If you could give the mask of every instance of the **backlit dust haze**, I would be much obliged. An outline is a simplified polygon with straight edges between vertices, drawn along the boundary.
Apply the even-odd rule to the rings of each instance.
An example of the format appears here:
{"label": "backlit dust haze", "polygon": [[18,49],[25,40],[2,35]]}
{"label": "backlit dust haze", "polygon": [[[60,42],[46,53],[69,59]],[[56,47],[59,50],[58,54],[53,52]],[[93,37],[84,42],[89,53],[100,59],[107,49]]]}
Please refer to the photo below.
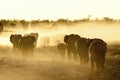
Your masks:
{"label": "backlit dust haze", "polygon": [[7,45],[12,46],[11,42],[10,44],[10,39],[9,39],[11,34],[23,34],[21,35],[27,34],[32,32],[36,32],[39,33],[38,46],[43,44],[40,43],[44,43],[44,40],[47,41],[49,40],[49,44],[51,45],[55,45],[59,43],[59,42],[63,42],[64,36],[64,35],[73,33],[74,34],[78,34],[82,37],[93,38],[100,38],[104,40],[108,43],[115,42],[119,42],[120,40],[120,38],[117,36],[120,35],[120,26],[119,28],[120,23],[118,22],[113,23],[109,24],[111,23],[107,23],[103,22],[105,23],[91,22],[83,22],[85,23],[80,23],[73,25],[62,25],[60,24],[53,27],[48,27],[51,26],[46,24],[43,26],[38,26],[40,25],[32,27],[30,25],[28,29],[24,29],[23,27],[17,25],[16,27],[12,28],[8,28],[8,29],[6,28],[7,31],[6,32],[2,32],[0,36],[0,42],[1,42],[0,44],[3,45]]}
{"label": "backlit dust haze", "polygon": [[46,19],[55,20],[60,18],[74,19],[78,19],[88,17],[86,16],[91,15],[93,19],[94,18],[100,18],[105,17],[118,18],[116,19],[120,18],[120,9],[119,11],[120,5],[120,0],[0,0],[0,18],[3,19],[25,19],[29,20],[34,19]]}

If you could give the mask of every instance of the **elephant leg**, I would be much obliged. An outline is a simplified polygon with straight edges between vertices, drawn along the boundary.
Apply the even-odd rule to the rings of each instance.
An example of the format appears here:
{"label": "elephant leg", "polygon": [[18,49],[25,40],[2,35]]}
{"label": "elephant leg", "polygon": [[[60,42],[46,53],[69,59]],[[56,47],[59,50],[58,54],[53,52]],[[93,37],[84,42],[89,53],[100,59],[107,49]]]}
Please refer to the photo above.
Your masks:
{"label": "elephant leg", "polygon": [[26,50],[22,52],[23,54],[23,58],[24,60],[28,60],[33,57],[33,51]]}
{"label": "elephant leg", "polygon": [[104,69],[104,63],[101,63],[100,68],[101,71],[105,70]]}
{"label": "elephant leg", "polygon": [[91,69],[94,70],[94,62],[95,62],[93,57],[91,55]]}
{"label": "elephant leg", "polygon": [[100,69],[103,70],[104,70],[104,64],[105,60],[104,56],[101,60],[100,65]]}
{"label": "elephant leg", "polygon": [[65,59],[65,51],[63,51],[62,58]]}
{"label": "elephant leg", "polygon": [[83,64],[83,58],[80,52],[78,53],[79,55],[80,64]]}
{"label": "elephant leg", "polygon": [[105,60],[105,53],[103,56],[102,62],[101,60],[102,69],[104,70],[104,66]]}
{"label": "elephant leg", "polygon": [[82,59],[80,59],[80,64],[83,65],[84,65],[84,60]]}
{"label": "elephant leg", "polygon": [[68,59],[71,60],[71,52],[72,51],[68,50]]}
{"label": "elephant leg", "polygon": [[101,71],[102,70],[102,66],[100,62],[101,61],[95,61],[96,66],[97,70],[97,71]]}
{"label": "elephant leg", "polygon": [[104,68],[105,56],[103,55],[101,56],[100,56],[96,58],[95,59],[95,63],[98,71],[100,71],[104,70]]}
{"label": "elephant leg", "polygon": [[13,45],[12,51],[15,53],[17,52],[17,50],[16,46]]}
{"label": "elephant leg", "polygon": [[77,51],[76,53],[75,51],[74,56],[74,61],[78,61]]}
{"label": "elephant leg", "polygon": [[21,56],[22,54],[22,59],[25,60],[26,60],[26,55],[24,50],[20,50]]}
{"label": "elephant leg", "polygon": [[65,52],[63,51],[59,51],[60,56],[63,60],[65,57]]}
{"label": "elephant leg", "polygon": [[100,58],[102,59],[97,60],[96,63],[97,70],[100,71],[104,70],[104,59]]}
{"label": "elephant leg", "polygon": [[33,51],[31,51],[28,53],[28,57],[33,57],[34,55],[33,56]]}

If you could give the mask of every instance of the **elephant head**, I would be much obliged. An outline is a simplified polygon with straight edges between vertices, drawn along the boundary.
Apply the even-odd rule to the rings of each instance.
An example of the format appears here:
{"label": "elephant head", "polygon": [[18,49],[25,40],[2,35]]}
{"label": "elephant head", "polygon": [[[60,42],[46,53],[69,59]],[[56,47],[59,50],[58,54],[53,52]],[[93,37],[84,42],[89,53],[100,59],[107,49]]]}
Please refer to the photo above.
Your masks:
{"label": "elephant head", "polygon": [[10,37],[10,41],[13,45],[13,49],[17,49],[19,46],[19,41],[22,37],[22,35],[20,34],[12,34]]}

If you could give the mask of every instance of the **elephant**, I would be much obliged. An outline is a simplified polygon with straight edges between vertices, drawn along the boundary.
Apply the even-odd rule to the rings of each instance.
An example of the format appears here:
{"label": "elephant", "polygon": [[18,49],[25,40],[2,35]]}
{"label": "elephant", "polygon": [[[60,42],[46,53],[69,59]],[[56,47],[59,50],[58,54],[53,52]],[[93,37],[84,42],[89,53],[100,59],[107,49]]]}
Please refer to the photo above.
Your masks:
{"label": "elephant", "polygon": [[67,35],[64,37],[64,41],[66,44],[68,55],[68,57],[71,61],[71,54],[72,52],[74,56],[74,60],[77,61],[78,61],[77,52],[77,47],[76,43],[79,38],[81,38],[79,35],[75,34],[69,34],[71,35]]}
{"label": "elephant", "polygon": [[10,37],[10,41],[13,45],[13,49],[14,51],[18,51],[19,49],[19,41],[22,37],[22,35],[20,34],[12,34]]}
{"label": "elephant", "polygon": [[107,50],[107,43],[105,42],[101,39],[96,38],[92,39],[88,38],[81,38],[83,37],[79,38],[79,40],[77,42],[77,49],[78,51],[81,64],[85,64],[88,63],[89,59],[89,54],[91,57],[91,68],[94,69],[94,64],[96,64],[96,68],[99,72],[99,70],[103,70],[104,68],[105,57]]}
{"label": "elephant", "polygon": [[80,61],[81,64],[85,64],[88,63],[89,59],[88,46],[87,47],[88,40],[89,39],[85,38],[82,37],[78,39],[77,44],[77,50],[79,55]]}
{"label": "elephant", "polygon": [[64,38],[64,42],[67,43],[68,39],[70,36],[71,35],[65,35]]}
{"label": "elephant", "polygon": [[105,58],[107,51],[107,43],[101,39],[95,38],[92,39],[88,38],[84,38],[74,34],[70,34],[72,35],[67,35],[64,37],[64,41],[66,44],[68,55],[69,58],[71,58],[71,53],[75,54],[74,55],[74,59],[77,59],[77,53],[79,54],[80,62],[81,64],[85,64],[88,63],[89,59],[90,56],[91,58],[91,68],[94,69],[94,64],[96,64],[96,68],[99,72],[99,70],[104,70],[104,66]]}
{"label": "elephant", "polygon": [[96,38],[94,39],[89,40],[89,50],[91,57],[91,66],[93,70],[94,68],[94,64],[96,64],[96,68],[98,71],[103,70],[104,70],[105,54],[106,56],[107,50],[107,43],[105,42],[101,39]]}
{"label": "elephant", "polygon": [[42,38],[41,36],[40,42],[40,46],[43,47],[48,47],[50,43],[50,38],[47,36],[43,36]]}
{"label": "elephant", "polygon": [[20,51],[23,55],[23,56],[31,54],[30,55],[32,54],[34,49],[36,46],[35,42],[36,44],[37,42],[37,38],[32,35],[27,35],[23,36],[20,34],[12,34],[10,37],[10,41],[13,45],[13,50],[16,51]]}
{"label": "elephant", "polygon": [[19,41],[19,50],[22,52],[23,56],[29,56],[33,55],[33,51],[35,47],[35,44],[33,44],[37,41],[36,40],[34,36],[23,36]]}
{"label": "elephant", "polygon": [[23,36],[32,36],[37,40],[34,42],[35,48],[37,45],[37,41],[39,36],[38,33],[29,33],[31,34],[26,34]]}
{"label": "elephant", "polygon": [[62,59],[66,58],[65,57],[66,45],[63,43],[59,43],[57,47],[57,49]]}

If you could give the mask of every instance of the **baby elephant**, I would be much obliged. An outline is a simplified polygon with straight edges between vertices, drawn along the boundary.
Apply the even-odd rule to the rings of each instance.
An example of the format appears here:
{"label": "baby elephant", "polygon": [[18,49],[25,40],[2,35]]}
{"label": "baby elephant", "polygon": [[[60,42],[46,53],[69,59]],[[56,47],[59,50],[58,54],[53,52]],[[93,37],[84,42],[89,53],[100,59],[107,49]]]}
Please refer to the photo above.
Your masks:
{"label": "baby elephant", "polygon": [[57,49],[62,59],[66,58],[65,57],[66,45],[64,43],[60,43],[59,45],[58,43]]}

